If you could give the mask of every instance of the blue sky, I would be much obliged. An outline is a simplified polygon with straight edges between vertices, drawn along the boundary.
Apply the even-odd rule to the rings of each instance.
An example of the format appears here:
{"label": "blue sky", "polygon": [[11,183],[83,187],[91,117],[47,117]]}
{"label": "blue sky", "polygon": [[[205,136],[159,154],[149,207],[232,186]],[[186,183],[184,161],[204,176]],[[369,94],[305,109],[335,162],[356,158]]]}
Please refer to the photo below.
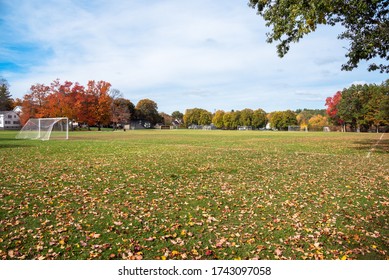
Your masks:
{"label": "blue sky", "polygon": [[346,62],[345,53],[349,42],[336,39],[342,27],[322,27],[292,46],[290,52],[282,59],[277,56],[275,44],[266,44],[266,34],[269,30],[260,16],[256,15],[256,11],[247,6],[247,0],[204,0],[190,1],[168,0],[109,0],[80,1],[76,0],[0,0],[0,75],[9,81],[12,96],[20,98],[29,91],[30,86],[37,83],[49,84],[58,77],[62,81],[68,80],[86,85],[88,80],[106,80],[135,104],[141,99],[148,98],[158,103],[159,111],[169,113],[196,107],[206,109],[212,112],[216,109],[228,110],[254,109],[261,108],[268,112],[279,110],[305,108],[324,108],[325,98],[354,83],[381,83],[388,75],[367,71],[367,64],[363,63],[353,72],[340,71],[341,64]]}

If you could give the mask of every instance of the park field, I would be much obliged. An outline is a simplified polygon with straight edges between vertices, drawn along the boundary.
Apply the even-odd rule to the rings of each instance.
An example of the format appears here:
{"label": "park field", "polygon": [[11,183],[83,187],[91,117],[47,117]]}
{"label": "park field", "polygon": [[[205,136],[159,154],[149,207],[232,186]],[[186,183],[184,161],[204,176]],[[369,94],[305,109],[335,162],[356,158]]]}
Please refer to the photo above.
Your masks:
{"label": "park field", "polygon": [[14,140],[16,132],[0,131],[0,259],[192,259],[389,259],[389,134],[233,131],[144,130],[137,131],[71,132],[69,140],[42,141],[34,140]]}

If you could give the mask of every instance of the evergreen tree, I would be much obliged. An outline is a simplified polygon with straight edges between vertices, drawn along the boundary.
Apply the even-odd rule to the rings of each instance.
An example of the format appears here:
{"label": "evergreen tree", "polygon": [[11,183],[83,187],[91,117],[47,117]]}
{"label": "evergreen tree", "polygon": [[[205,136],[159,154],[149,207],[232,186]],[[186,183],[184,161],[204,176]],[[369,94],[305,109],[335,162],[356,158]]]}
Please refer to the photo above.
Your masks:
{"label": "evergreen tree", "polygon": [[4,78],[0,78],[0,111],[8,111],[13,109],[13,103],[9,89],[9,85],[8,82]]}

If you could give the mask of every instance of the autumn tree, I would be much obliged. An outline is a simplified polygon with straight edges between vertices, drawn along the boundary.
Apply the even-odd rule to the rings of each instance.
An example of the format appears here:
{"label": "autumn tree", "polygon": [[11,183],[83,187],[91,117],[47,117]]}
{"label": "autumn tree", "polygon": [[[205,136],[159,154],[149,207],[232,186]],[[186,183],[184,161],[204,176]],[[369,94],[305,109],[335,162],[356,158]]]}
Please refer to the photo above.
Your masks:
{"label": "autumn tree", "polygon": [[76,98],[77,115],[76,120],[80,123],[88,125],[88,127],[92,126],[96,124],[95,113],[95,108],[96,98],[92,94],[88,94],[85,89],[84,91],[79,92],[79,93]]}
{"label": "autumn tree", "polygon": [[47,112],[46,106],[47,102],[47,97],[50,93],[50,87],[43,84],[36,84],[31,86],[30,93],[24,95],[23,100],[22,106],[21,123],[23,125],[31,118],[37,118],[48,117]]}
{"label": "autumn tree", "polygon": [[79,109],[77,105],[78,96],[84,92],[84,87],[76,83],[68,81],[61,83],[59,78],[51,83],[50,88],[50,93],[46,96],[45,114],[49,117],[67,117],[74,122],[77,118],[78,112]]}
{"label": "autumn tree", "polygon": [[306,109],[300,109],[296,110],[297,117],[296,115],[296,117],[298,125],[302,128],[305,128],[309,126],[309,121],[312,117],[316,117],[318,115],[324,116],[326,115],[326,111],[323,109],[308,109],[304,108]]}
{"label": "autumn tree", "polygon": [[[264,18],[267,26],[272,28],[271,32],[267,33],[267,43],[279,42],[277,48],[278,55],[282,57],[289,51],[291,43],[296,43],[306,35],[316,30],[319,25],[329,25],[333,26],[339,24],[343,26],[344,30],[338,37],[340,39],[347,39],[350,43],[346,56],[348,60],[346,64],[342,65],[342,70],[351,70],[357,67],[361,60],[369,61],[374,58],[379,58],[389,61],[389,9],[387,0],[364,1],[360,0],[352,0],[348,1],[338,0],[331,1],[325,0],[316,0],[312,1],[300,0],[282,0],[278,1],[266,0],[249,0],[249,6],[256,9],[260,15]],[[371,63],[368,68],[369,71],[376,70],[383,72],[389,73],[389,65]]]}
{"label": "autumn tree", "polygon": [[342,92],[341,91],[337,91],[334,96],[326,98],[325,106],[327,106],[326,113],[328,115],[330,123],[331,122],[335,125],[342,125],[345,123],[344,122],[340,117],[338,113],[338,105],[341,100],[342,96]]}
{"label": "autumn tree", "polygon": [[166,113],[162,112],[158,114],[160,115],[160,118],[164,121],[162,121],[164,125],[171,125],[173,120],[173,117],[170,115]]}
{"label": "autumn tree", "polygon": [[8,111],[13,109],[13,102],[9,89],[9,85],[6,79],[0,77],[0,111]]}
{"label": "autumn tree", "polygon": [[101,130],[101,126],[108,125],[111,123],[111,109],[112,99],[109,94],[109,92],[111,85],[110,83],[104,81],[100,81],[96,82],[92,80],[88,82],[86,90],[86,95],[88,95],[88,99],[92,101],[91,107],[89,109],[92,117],[99,130]]}
{"label": "autumn tree", "polygon": [[305,111],[302,111],[298,113],[296,117],[298,125],[303,128],[308,127],[308,123],[311,116],[312,117],[309,113]]}
{"label": "autumn tree", "polygon": [[222,129],[224,127],[223,118],[223,117],[225,113],[223,110],[217,110],[213,116],[212,121],[212,123],[217,127],[215,128]]}
{"label": "autumn tree", "polygon": [[111,106],[113,127],[114,126],[115,127],[119,125],[123,125],[129,123],[134,112],[134,108],[135,108],[134,104],[129,100],[121,97],[113,99]]}
{"label": "autumn tree", "polygon": [[17,106],[22,106],[23,100],[20,98],[15,98],[14,100],[13,98],[13,103],[12,107],[15,108]]}
{"label": "autumn tree", "polygon": [[323,128],[324,127],[328,125],[328,122],[327,117],[323,116],[318,114],[318,115],[311,117],[308,121],[308,125],[310,130],[322,130]]}

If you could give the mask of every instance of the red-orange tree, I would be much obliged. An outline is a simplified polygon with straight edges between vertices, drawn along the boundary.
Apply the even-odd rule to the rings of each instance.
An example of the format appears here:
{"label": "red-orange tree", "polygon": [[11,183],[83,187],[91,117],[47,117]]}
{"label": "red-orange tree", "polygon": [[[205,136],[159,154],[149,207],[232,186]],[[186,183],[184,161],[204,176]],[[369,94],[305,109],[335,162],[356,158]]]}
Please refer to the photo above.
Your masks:
{"label": "red-orange tree", "polygon": [[94,81],[89,81],[86,91],[86,95],[90,95],[86,98],[93,103],[91,105],[89,108],[90,117],[94,120],[100,131],[101,125],[109,125],[111,121],[112,113],[111,111],[112,99],[109,94],[109,90],[111,86],[111,84],[107,82],[103,81],[96,82]]}
{"label": "red-orange tree", "polygon": [[344,123],[343,120],[341,120],[338,114],[338,105],[342,98],[342,93],[341,91],[337,91],[333,97],[328,97],[327,96],[325,106],[326,104],[327,108],[326,112],[330,119],[333,124],[337,125],[341,125]]}
{"label": "red-orange tree", "polygon": [[43,84],[37,84],[30,87],[30,93],[25,95],[23,99],[22,106],[21,123],[24,124],[31,118],[35,118],[46,117],[46,112],[47,97],[50,92],[50,87]]}
{"label": "red-orange tree", "polygon": [[111,84],[104,81],[89,81],[86,88],[78,83],[73,83],[69,81],[62,83],[57,79],[48,86],[42,84],[38,84],[31,86],[30,93],[24,96],[22,106],[23,106],[21,118],[22,124],[26,123],[29,118],[52,117],[67,117],[71,120],[73,120],[90,125],[96,125],[100,128],[101,126],[110,124],[111,120],[111,109],[112,99],[109,94]]}

